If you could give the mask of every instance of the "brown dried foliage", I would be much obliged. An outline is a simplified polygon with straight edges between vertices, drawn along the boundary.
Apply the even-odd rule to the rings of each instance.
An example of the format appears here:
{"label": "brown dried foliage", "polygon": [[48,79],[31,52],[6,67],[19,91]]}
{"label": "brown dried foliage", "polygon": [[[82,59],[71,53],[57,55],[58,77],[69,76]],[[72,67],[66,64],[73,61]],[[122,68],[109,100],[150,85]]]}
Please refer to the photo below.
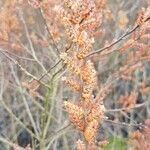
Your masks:
{"label": "brown dried foliage", "polygon": [[145,128],[141,131],[135,131],[135,132],[131,134],[130,144],[134,147],[134,150],[149,150],[150,148],[150,142],[149,144],[150,138],[150,121],[149,119],[145,121]]}
{"label": "brown dried foliage", "polygon": [[[67,69],[66,77],[63,77],[63,81],[74,91],[79,95],[76,103],[74,103],[70,100],[64,102],[64,107],[69,115],[70,120],[75,127],[80,131],[86,141],[84,142],[77,140],[77,150],[81,150],[90,149],[88,150],[96,149],[95,137],[100,123],[105,119],[104,112],[105,112],[104,101],[111,89],[111,83],[107,84],[100,83],[100,86],[98,85],[97,74],[92,57],[96,54],[97,60],[101,62],[105,61],[108,55],[116,51],[122,54],[126,54],[126,60],[122,66],[112,75],[112,80],[115,80],[121,77],[122,79],[134,81],[132,74],[138,69],[143,70],[143,63],[150,60],[150,5],[146,8],[142,8],[138,15],[136,22],[132,30],[127,32],[124,36],[118,39],[113,39],[111,43],[105,41],[104,48],[93,52],[93,46],[95,42],[95,38],[100,31],[100,36],[104,34],[103,25],[106,17],[107,20],[112,19],[110,10],[107,7],[107,0],[64,0],[62,4],[60,0],[55,1],[51,0],[28,0],[28,4],[32,7],[40,11],[49,36],[44,39],[41,39],[37,36],[33,34],[29,35],[33,43],[47,48],[51,43],[56,50],[61,60]],[[12,49],[19,50],[22,48],[20,44],[11,37],[14,33],[17,37],[21,37],[20,30],[20,23],[18,19],[17,8],[19,4],[24,2],[20,0],[18,4],[17,1],[14,0],[10,2],[6,1],[3,7],[0,11],[0,46],[4,47],[8,47]],[[148,127],[143,129],[143,131],[136,131],[132,136],[132,143],[137,150],[143,148],[146,150],[150,149],[149,140],[150,142],[149,129]],[[118,101],[127,112],[136,105],[137,95],[134,90],[130,93],[120,97]],[[22,85],[29,93],[32,97],[38,97],[39,93],[36,91],[39,89],[40,83],[33,79],[31,82],[23,82]],[[123,30],[129,21],[125,12],[121,11],[119,12],[118,27]],[[149,92],[149,88],[146,87],[145,83],[142,83],[140,90],[142,94]],[[112,49],[112,47],[124,39],[125,42],[118,48]],[[99,89],[99,93],[94,98],[93,91]],[[34,24],[33,18],[29,18],[29,25]],[[144,125],[149,126],[148,120]],[[69,45],[69,49],[65,48]],[[63,43],[65,46],[62,48]],[[130,37],[127,39],[124,37]],[[83,144],[87,142],[87,145]]]}

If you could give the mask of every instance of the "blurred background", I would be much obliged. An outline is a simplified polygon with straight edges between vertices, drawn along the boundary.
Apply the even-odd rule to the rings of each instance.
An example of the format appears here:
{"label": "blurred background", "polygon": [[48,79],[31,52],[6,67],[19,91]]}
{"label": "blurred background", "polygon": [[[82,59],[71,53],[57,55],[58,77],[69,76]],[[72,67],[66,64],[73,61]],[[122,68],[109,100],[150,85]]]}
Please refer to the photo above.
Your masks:
{"label": "blurred background", "polygon": [[[20,0],[1,0],[0,3],[0,142],[0,150],[10,149],[16,143],[25,148],[29,143],[35,149],[39,149],[39,140],[41,135],[45,134],[45,142],[48,150],[71,150],[75,149],[75,142],[82,137],[78,131],[70,124],[67,113],[63,110],[63,100],[70,100],[75,101],[79,96],[74,93],[62,82],[61,77],[67,74],[66,70],[61,62],[59,64],[59,52],[63,52],[65,48],[69,46],[69,42],[66,37],[64,29],[59,19],[59,13],[57,12],[62,4],[62,0],[45,0],[41,1],[42,5],[42,9],[38,8],[38,3],[33,3],[33,0],[26,1]],[[120,48],[128,38],[115,45],[112,49],[114,50],[105,57],[97,55],[91,58],[94,63],[97,73],[99,87],[113,82],[111,88],[104,100],[106,110],[106,115],[110,121],[104,120],[100,125],[96,140],[99,142],[105,140],[111,137],[119,137],[128,138],[132,132],[137,130],[139,126],[132,126],[132,124],[142,124],[150,117],[150,107],[149,103],[150,97],[150,62],[147,61],[143,63],[143,67],[135,70],[132,75],[133,80],[119,77],[112,81],[112,74],[116,73],[128,60],[129,56],[129,51],[122,53],[115,50]],[[93,50],[98,50],[118,38],[129,29],[133,29],[138,14],[142,7],[147,8],[150,2],[149,0],[112,0],[107,2],[106,12],[101,26],[98,30],[95,39]],[[120,110],[116,111],[112,111],[132,104],[132,99],[137,105],[141,104],[141,107],[136,107],[129,111]],[[95,91],[95,95],[100,91]],[[146,87],[143,91],[142,86]],[[120,122],[118,124],[113,122]],[[146,42],[150,44],[148,40]]]}

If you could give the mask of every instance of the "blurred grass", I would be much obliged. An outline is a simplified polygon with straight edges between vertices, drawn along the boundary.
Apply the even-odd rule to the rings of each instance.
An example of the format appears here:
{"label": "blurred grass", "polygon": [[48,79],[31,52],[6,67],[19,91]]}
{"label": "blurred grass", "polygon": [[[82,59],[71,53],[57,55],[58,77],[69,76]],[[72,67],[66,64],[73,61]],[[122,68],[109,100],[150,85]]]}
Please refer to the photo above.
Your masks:
{"label": "blurred grass", "polygon": [[127,148],[127,140],[123,138],[117,137],[113,137],[109,139],[109,143],[105,146],[104,150],[126,150]]}

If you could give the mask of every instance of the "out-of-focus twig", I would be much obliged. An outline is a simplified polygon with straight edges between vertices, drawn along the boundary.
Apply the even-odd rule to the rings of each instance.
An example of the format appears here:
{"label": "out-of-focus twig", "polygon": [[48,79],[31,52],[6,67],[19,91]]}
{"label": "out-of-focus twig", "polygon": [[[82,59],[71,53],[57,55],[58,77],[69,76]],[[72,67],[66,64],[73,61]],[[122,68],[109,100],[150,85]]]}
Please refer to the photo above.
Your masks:
{"label": "out-of-focus twig", "polygon": [[[26,35],[28,40],[29,44],[32,54],[32,55],[35,60],[39,65],[39,67],[40,65],[42,69],[47,73],[47,71],[45,67],[43,65],[38,59],[36,55],[32,41],[30,36],[29,33],[25,20],[23,14],[23,12],[20,8],[19,11],[19,15],[22,22],[24,26]],[[47,75],[49,75],[48,73]]]}
{"label": "out-of-focus twig", "polygon": [[53,37],[50,30],[49,29],[46,18],[45,19],[44,13],[42,8],[39,8],[41,15],[44,21],[45,27],[48,33],[49,39],[51,39],[53,43],[52,44],[55,49],[56,49],[57,53],[57,56],[60,52]]}
{"label": "out-of-focus twig", "polygon": [[31,61],[35,62],[35,60],[31,58],[28,58],[17,55],[16,54],[11,52],[7,50],[4,50],[0,49],[0,51],[2,51],[11,55],[19,59],[24,60]]}
{"label": "out-of-focus twig", "polygon": [[0,141],[12,147],[16,147],[20,149],[18,150],[25,150],[25,149],[16,144],[11,142],[11,141],[6,139],[2,137],[0,137]]}
{"label": "out-of-focus twig", "polygon": [[57,131],[52,135],[54,136],[51,136],[48,140],[48,144],[46,148],[46,150],[49,150],[52,143],[55,139],[63,134],[64,134],[73,127],[72,126],[70,123],[61,129]]}
{"label": "out-of-focus twig", "polygon": [[40,83],[42,85],[48,88],[49,88],[49,85],[46,84],[41,81],[35,76],[30,73],[24,68],[20,65],[18,61],[15,60],[5,53],[4,52],[0,50],[0,53],[4,55],[7,59],[11,61],[19,67],[21,71],[22,71],[28,76]]}
{"label": "out-of-focus twig", "polygon": [[11,67],[12,73],[17,84],[19,88],[19,92],[21,93],[22,98],[25,108],[30,120],[35,132],[36,136],[40,136],[39,135],[35,122],[33,118],[33,114],[31,113],[31,109],[30,111],[29,105],[24,95],[22,87],[20,82],[17,76],[16,77],[16,73],[15,73],[13,68],[11,64]]}
{"label": "out-of-focus twig", "polygon": [[10,116],[15,119],[18,123],[19,124],[29,132],[32,136],[38,140],[39,140],[39,137],[38,137],[30,130],[25,126],[27,125],[23,125],[25,124],[21,122],[19,118],[15,116],[15,115],[7,105],[4,101],[4,99],[3,101],[0,97],[0,102],[8,113],[9,113]]}

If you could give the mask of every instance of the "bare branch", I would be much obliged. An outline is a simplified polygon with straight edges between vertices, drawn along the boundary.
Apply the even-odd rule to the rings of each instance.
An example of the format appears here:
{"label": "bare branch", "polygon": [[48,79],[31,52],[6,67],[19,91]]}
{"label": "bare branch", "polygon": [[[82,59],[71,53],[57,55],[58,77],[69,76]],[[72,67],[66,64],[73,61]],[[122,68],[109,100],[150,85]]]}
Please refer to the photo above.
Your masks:
{"label": "bare branch", "polygon": [[[109,45],[100,49],[90,53],[86,56],[87,57],[85,58],[90,57],[96,54],[103,52],[103,51],[112,47],[117,44],[121,41],[125,39],[125,37],[126,37],[132,33],[140,27],[140,25],[137,25],[132,29],[128,31],[127,29],[127,32],[126,32],[115,41]],[[146,19],[145,22],[149,21],[150,19],[150,17]]]}

